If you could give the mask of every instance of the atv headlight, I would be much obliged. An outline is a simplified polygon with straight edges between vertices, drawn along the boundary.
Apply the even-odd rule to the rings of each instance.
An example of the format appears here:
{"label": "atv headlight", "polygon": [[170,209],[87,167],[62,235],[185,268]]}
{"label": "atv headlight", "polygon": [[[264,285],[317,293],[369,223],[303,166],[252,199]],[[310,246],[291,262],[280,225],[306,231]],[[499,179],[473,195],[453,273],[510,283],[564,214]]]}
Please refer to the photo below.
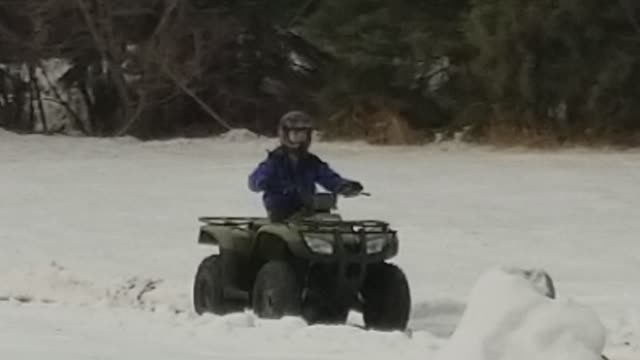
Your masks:
{"label": "atv headlight", "polygon": [[308,233],[304,233],[303,238],[306,244],[313,253],[328,255],[333,254],[333,234],[324,234]]}
{"label": "atv headlight", "polygon": [[372,254],[382,252],[385,247],[387,243],[388,239],[388,234],[371,234],[367,235],[366,250],[367,254]]}

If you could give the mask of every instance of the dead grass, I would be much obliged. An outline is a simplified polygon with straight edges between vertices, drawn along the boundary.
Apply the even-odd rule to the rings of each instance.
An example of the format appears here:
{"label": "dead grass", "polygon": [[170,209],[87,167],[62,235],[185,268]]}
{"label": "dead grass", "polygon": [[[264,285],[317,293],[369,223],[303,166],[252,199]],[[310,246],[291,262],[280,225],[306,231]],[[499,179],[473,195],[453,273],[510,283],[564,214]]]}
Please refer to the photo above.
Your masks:
{"label": "dead grass", "polygon": [[327,133],[328,138],[337,139],[363,139],[370,144],[383,145],[414,145],[424,142],[424,136],[410,126],[408,120],[397,112],[390,109],[356,105],[335,114],[328,120]]}
{"label": "dead grass", "polygon": [[470,140],[472,141],[503,148],[514,147],[523,147],[537,149],[556,149],[569,147],[602,148],[617,148],[624,149],[640,147],[640,131],[624,133],[618,132],[605,132],[581,131],[577,130],[566,132],[562,134],[549,128],[522,128],[510,125],[493,123],[489,126],[484,127],[480,133],[476,133]]}
{"label": "dead grass", "polygon": [[[478,143],[502,148],[521,147],[536,149],[556,149],[577,146],[591,148],[627,148],[640,147],[640,130],[633,132],[610,132],[587,130],[560,130],[551,126],[548,121],[535,121],[531,119],[519,121],[514,117],[501,117],[478,126],[468,125],[482,123],[481,119],[469,119],[465,122],[470,130],[464,132],[463,141]],[[429,143],[434,140],[434,133],[438,132],[445,139],[453,138],[453,134],[461,130],[452,127],[430,132],[418,131],[410,126],[412,122],[397,112],[387,107],[368,104],[356,104],[333,115],[327,120],[325,134],[327,139],[362,140],[375,145],[416,145]],[[548,124],[545,126],[522,126],[525,124]]]}

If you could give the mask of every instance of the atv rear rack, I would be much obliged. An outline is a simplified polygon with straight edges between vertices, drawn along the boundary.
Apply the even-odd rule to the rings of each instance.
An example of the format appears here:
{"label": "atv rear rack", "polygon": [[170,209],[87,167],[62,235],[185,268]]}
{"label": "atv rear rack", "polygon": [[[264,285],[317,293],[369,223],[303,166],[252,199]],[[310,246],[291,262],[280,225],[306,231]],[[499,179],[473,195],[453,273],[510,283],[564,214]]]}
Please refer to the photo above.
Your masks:
{"label": "atv rear rack", "polygon": [[256,223],[265,223],[269,221],[268,218],[262,217],[199,217],[199,221],[205,223],[209,225],[226,226],[231,226],[235,227],[248,226],[254,225]]}

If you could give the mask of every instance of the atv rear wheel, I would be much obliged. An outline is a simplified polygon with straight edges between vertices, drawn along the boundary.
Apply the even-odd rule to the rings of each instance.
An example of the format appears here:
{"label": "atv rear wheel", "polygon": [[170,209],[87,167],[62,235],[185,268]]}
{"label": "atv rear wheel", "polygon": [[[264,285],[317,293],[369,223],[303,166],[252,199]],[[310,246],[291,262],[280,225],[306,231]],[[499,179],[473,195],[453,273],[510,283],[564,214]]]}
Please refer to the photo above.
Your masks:
{"label": "atv rear wheel", "polygon": [[257,275],[252,294],[252,303],[254,312],[261,318],[277,319],[286,315],[297,316],[301,314],[301,289],[295,272],[291,265],[282,261],[270,261],[262,266]]}
{"label": "atv rear wheel", "polygon": [[392,264],[383,263],[370,266],[361,292],[363,300],[363,317],[366,327],[381,330],[385,330],[389,331],[396,330],[405,331],[409,319],[411,304],[411,300],[409,286],[406,277],[400,268]]}
{"label": "atv rear wheel", "polygon": [[193,302],[196,313],[200,315],[207,312],[222,315],[234,311],[225,301],[223,294],[225,283],[224,285],[223,272],[221,266],[221,259],[219,255],[213,255],[204,259],[199,266],[196,275],[193,288]]}

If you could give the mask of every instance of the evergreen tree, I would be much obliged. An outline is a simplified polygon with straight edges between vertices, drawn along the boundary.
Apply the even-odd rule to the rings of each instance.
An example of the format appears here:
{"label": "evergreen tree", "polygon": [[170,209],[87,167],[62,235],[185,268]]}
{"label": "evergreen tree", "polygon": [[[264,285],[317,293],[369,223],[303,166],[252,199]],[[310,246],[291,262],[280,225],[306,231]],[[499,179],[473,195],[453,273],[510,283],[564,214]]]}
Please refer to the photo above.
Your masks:
{"label": "evergreen tree", "polygon": [[498,110],[489,115],[494,119],[501,118],[518,128],[547,128],[559,133],[561,137],[572,136],[587,129],[598,132],[637,128],[638,124],[632,124],[630,120],[637,117],[639,110],[633,98],[640,90],[640,33],[635,29],[634,18],[639,14],[640,6],[636,2],[593,0],[472,0],[472,8],[465,25],[468,42],[477,50],[471,62],[474,76],[483,84],[484,100]]}

